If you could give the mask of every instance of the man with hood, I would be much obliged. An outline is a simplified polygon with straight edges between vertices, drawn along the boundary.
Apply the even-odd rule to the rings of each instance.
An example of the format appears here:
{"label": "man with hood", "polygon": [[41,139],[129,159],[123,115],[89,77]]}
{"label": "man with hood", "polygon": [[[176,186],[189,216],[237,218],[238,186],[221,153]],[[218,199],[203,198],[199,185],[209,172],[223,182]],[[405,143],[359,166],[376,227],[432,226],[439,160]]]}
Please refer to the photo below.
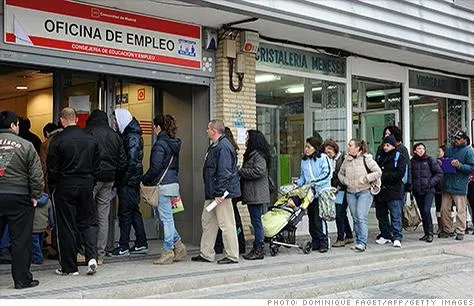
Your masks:
{"label": "man with hood", "polygon": [[[443,231],[439,233],[438,238],[446,238],[456,236],[455,240],[463,240],[466,229],[466,224],[467,218],[466,214],[467,194],[469,174],[474,172],[474,151],[469,145],[469,138],[464,131],[459,131],[454,134],[453,139],[452,146],[445,151],[445,158],[451,158],[451,165],[456,169],[456,173],[444,173],[442,190],[441,217]],[[451,212],[453,201],[456,207],[456,235],[453,229],[453,222],[451,216]]]}
{"label": "man with hood", "polygon": [[94,109],[91,113],[86,123],[85,131],[94,137],[98,143],[100,156],[100,171],[98,175],[97,181],[94,187],[93,195],[97,208],[98,235],[97,240],[98,264],[102,264],[106,253],[109,223],[109,217],[112,191],[117,175],[120,175],[125,170],[127,159],[121,137],[109,126],[107,114],[103,111]]}
{"label": "man with hood", "polygon": [[[131,114],[127,109],[119,108],[114,111],[114,119],[116,128],[121,136],[127,158],[126,161],[126,168],[118,183],[117,189],[119,200],[118,212],[120,232],[119,246],[113,250],[112,256],[127,256],[131,254],[146,254],[148,251],[148,247],[143,218],[139,208],[140,198],[140,184],[143,173],[143,167],[142,163],[143,157],[143,143],[142,132],[139,123]],[[131,226],[134,227],[136,240],[133,247],[129,248]]]}

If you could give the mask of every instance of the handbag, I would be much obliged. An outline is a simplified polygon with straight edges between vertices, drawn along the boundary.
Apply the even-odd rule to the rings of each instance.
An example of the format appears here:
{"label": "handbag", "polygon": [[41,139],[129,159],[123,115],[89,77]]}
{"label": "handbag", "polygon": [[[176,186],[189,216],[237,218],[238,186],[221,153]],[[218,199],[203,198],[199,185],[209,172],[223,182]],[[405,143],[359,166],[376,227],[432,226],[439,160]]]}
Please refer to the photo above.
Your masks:
{"label": "handbag", "polygon": [[413,227],[416,231],[416,229],[422,222],[421,215],[419,210],[411,193],[408,197],[408,199],[403,208],[403,228],[407,230]]}
{"label": "handbag", "polygon": [[168,165],[160,179],[157,185],[149,186],[145,186],[142,182],[140,183],[141,199],[147,204],[154,208],[158,206],[158,195],[159,197],[158,185],[160,185],[166,174],[173,160],[173,156],[172,156]]}
{"label": "handbag", "polygon": [[326,221],[334,221],[336,216],[336,209],[335,204],[336,196],[333,191],[329,188],[325,189],[323,189],[319,194],[318,200],[319,210],[319,216]]}

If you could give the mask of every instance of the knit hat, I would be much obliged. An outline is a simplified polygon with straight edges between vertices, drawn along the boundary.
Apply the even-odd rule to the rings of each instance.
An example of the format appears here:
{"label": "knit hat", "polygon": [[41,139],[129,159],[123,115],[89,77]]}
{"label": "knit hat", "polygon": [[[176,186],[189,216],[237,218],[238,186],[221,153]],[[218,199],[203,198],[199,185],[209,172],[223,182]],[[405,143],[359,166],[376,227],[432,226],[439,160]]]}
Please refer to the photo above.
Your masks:
{"label": "knit hat", "polygon": [[383,144],[386,144],[387,143],[391,145],[396,148],[397,146],[396,140],[394,136],[392,135],[385,137],[383,141]]}

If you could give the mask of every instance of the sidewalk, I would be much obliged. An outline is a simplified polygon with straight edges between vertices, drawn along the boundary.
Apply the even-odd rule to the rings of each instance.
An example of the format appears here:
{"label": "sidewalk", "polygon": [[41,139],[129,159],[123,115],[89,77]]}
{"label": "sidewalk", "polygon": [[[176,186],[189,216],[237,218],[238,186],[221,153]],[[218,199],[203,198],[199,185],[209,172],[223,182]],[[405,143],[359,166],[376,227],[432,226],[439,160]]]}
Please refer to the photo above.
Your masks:
{"label": "sidewalk", "polygon": [[[0,265],[0,299],[35,298],[136,298],[141,297],[164,298],[277,298],[316,297],[325,293],[340,297],[341,292],[399,281],[421,280],[430,277],[439,277],[454,271],[464,272],[463,276],[457,276],[457,284],[448,284],[441,282],[445,291],[438,296],[450,296],[460,283],[472,284],[472,265],[474,254],[474,235],[466,235],[465,240],[461,242],[453,239],[436,239],[432,244],[418,241],[421,231],[416,232],[405,232],[402,248],[398,249],[388,245],[378,245],[373,242],[378,231],[371,231],[369,244],[366,253],[354,253],[349,247],[333,248],[327,253],[312,252],[306,256],[296,248],[281,248],[278,256],[270,257],[267,246],[265,259],[260,261],[248,261],[241,259],[238,265],[219,265],[215,263],[200,263],[191,261],[190,257],[198,254],[198,246],[187,245],[189,252],[187,261],[165,266],[152,265],[152,261],[160,255],[161,241],[149,241],[150,250],[148,255],[139,255],[122,258],[106,258],[104,265],[99,266],[97,274],[93,276],[86,276],[86,267],[80,267],[80,276],[58,276],[53,272],[58,266],[57,261],[48,260],[41,266],[32,266],[33,276],[41,282],[37,287],[21,290],[14,290],[9,265]],[[279,282],[299,287],[302,283],[310,287],[294,292],[282,292]],[[474,292],[474,287],[453,297],[462,298]],[[308,236],[299,236],[299,242],[307,240]],[[386,297],[392,297],[387,289]],[[358,291],[353,296],[363,294]],[[222,258],[218,254],[215,259]],[[251,290],[257,286],[259,290]],[[433,288],[430,292],[437,292]]]}

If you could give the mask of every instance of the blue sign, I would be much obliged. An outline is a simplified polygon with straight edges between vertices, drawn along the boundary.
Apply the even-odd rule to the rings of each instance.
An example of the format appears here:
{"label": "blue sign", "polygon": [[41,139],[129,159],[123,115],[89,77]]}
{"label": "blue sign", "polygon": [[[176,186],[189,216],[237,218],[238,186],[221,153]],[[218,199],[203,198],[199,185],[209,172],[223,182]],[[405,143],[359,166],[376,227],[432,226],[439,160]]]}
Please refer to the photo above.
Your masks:
{"label": "blue sign", "polygon": [[263,43],[261,42],[256,56],[257,62],[261,65],[272,67],[295,70],[312,73],[342,77],[346,77],[346,59],[302,50],[279,46]]}
{"label": "blue sign", "polygon": [[192,57],[196,57],[196,42],[194,41],[183,39],[178,39],[178,54]]}

